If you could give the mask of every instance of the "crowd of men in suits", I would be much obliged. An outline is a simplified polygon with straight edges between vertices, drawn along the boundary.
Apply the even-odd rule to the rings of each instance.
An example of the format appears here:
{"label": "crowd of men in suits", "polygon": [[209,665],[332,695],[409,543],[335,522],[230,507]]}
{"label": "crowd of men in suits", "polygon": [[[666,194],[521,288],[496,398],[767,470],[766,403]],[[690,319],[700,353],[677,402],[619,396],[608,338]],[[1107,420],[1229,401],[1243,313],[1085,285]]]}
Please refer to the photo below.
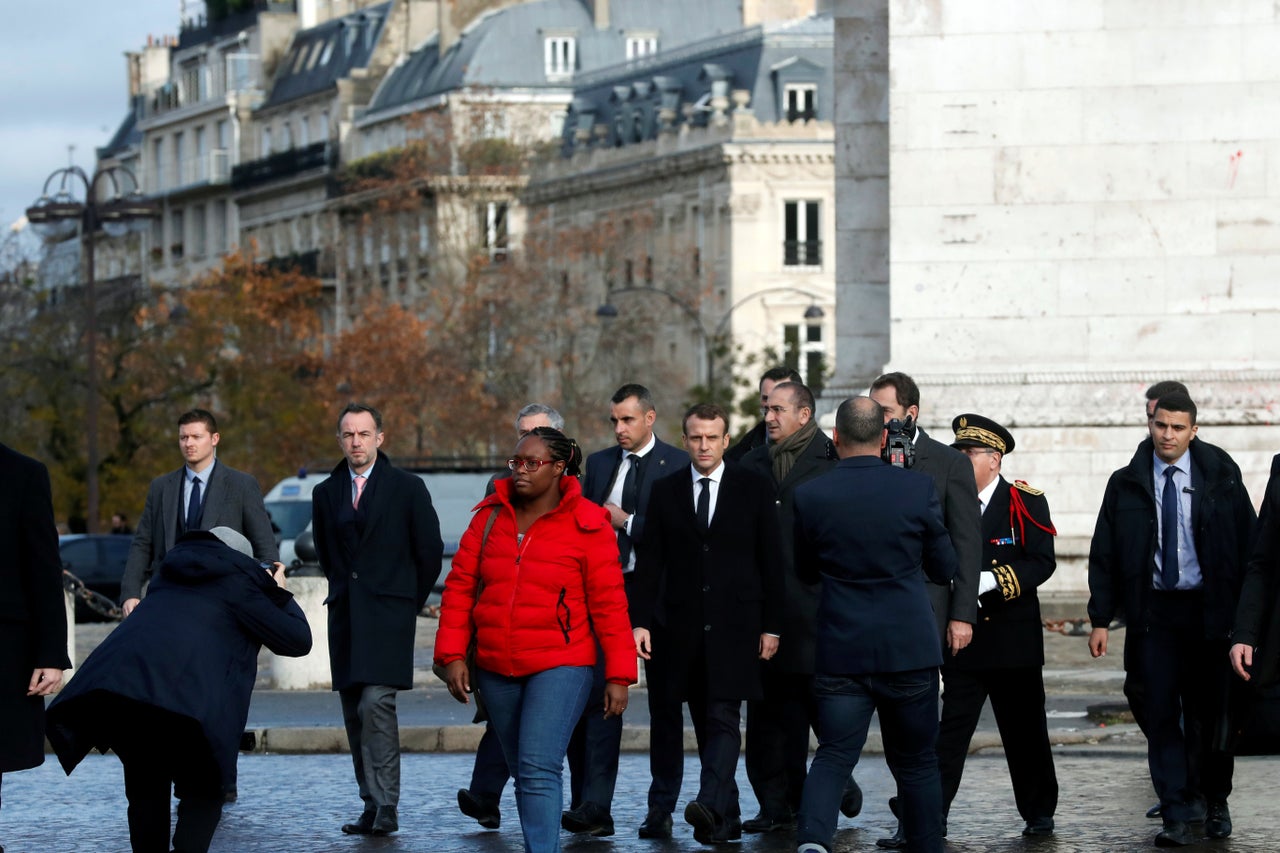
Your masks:
{"label": "crowd of men in suits", "polygon": [[[744,832],[795,832],[799,851],[830,853],[839,813],[856,817],[864,803],[853,774],[875,710],[899,793],[888,804],[901,823],[880,847],[939,852],[979,714],[989,699],[1000,731],[1024,836],[1052,836],[1059,793],[1045,719],[1043,637],[1036,589],[1055,571],[1054,528],[1043,492],[1001,474],[1016,439],[1006,427],[977,413],[956,416],[948,444],[920,429],[920,391],[906,373],[888,373],[838,407],[830,437],[817,426],[814,396],[793,371],[778,367],[760,379],[762,423],[731,448],[728,412],[713,403],[690,407],[681,422],[683,450],[657,437],[654,397],[642,384],[624,384],[609,400],[615,444],[587,458],[582,493],[610,512],[638,655],[645,661],[651,729],[649,808],[637,831],[642,838],[670,838],[682,783],[684,705],[700,745],[697,794],[682,810],[697,840],[708,845],[739,839]],[[1231,835],[1232,742],[1240,727],[1233,703],[1242,683],[1273,683],[1280,663],[1266,638],[1280,625],[1280,455],[1274,463],[1259,523],[1232,457],[1197,437],[1196,405],[1179,383],[1159,383],[1148,390],[1148,435],[1107,484],[1089,556],[1091,653],[1104,655],[1116,620],[1126,621],[1125,692],[1148,741],[1160,847]],[[382,415],[370,406],[350,403],[337,418],[337,438],[344,458],[313,494],[313,521],[319,559],[327,577],[330,657],[363,810],[342,832],[381,836],[398,830],[399,762],[395,693],[411,687],[415,620],[438,576],[442,548],[438,520],[423,481],[395,467],[383,452]],[[47,473],[40,464],[0,447],[0,473],[21,486],[0,518],[18,557],[5,564],[0,629],[7,647],[0,707],[0,772],[39,764],[44,702],[67,665],[53,523]],[[256,481],[216,461],[217,424],[210,412],[193,409],[178,420],[183,467],[152,481],[122,583],[126,617],[138,607],[153,576],[181,579],[173,555],[204,530],[263,565],[283,589],[274,540]],[[616,832],[611,811],[623,728],[596,703],[587,705],[570,745],[571,799],[561,825],[571,833],[606,836]],[[457,792],[459,808],[486,828],[500,826],[499,798],[509,773],[486,736],[470,786]],[[743,821],[736,781],[743,702],[747,708],[745,764],[760,813]],[[516,434],[564,421],[552,408],[534,403],[517,413]],[[891,423],[915,448],[907,466],[889,465],[881,456]],[[225,799],[235,797],[234,760],[217,770]],[[289,600],[256,575],[253,584],[279,609]],[[301,650],[306,620],[285,645]],[[809,765],[810,731],[820,744]]]}

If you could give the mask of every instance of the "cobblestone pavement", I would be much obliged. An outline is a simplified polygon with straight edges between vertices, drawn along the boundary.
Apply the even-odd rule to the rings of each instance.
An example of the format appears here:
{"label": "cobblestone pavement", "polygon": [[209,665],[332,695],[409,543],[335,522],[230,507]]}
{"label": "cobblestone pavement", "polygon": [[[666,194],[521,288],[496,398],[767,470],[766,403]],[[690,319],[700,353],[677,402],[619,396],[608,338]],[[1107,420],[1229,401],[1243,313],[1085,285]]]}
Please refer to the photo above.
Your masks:
{"label": "cobblestone pavement", "polygon": [[[337,828],[359,811],[349,760],[345,755],[244,755],[240,761],[238,803],[227,807],[212,849],[217,853],[348,853],[435,851],[520,852],[521,840],[510,789],[502,799],[503,828],[484,832],[456,810],[455,791],[470,776],[470,755],[433,754],[404,756],[400,834],[380,839],[342,836]],[[1055,838],[1037,842],[1022,840],[1003,758],[996,756],[972,756],[951,817],[948,850],[957,853],[1137,851],[1148,849],[1158,825],[1142,815],[1153,800],[1144,760],[1133,750],[1059,751],[1056,764],[1062,791]],[[128,849],[121,770],[116,758],[94,754],[68,779],[52,759],[36,770],[6,775],[0,817],[0,842],[8,853],[122,853]],[[1280,851],[1280,831],[1275,820],[1280,794],[1280,758],[1239,759],[1231,804],[1237,833],[1230,839],[1186,849],[1208,851]],[[614,811],[618,834],[610,839],[580,839],[564,835],[565,853],[670,853],[703,849],[677,815],[675,838],[668,842],[640,841],[634,833],[643,816],[648,775],[645,755],[623,755]],[[875,850],[874,840],[890,832],[892,819],[885,805],[894,784],[881,758],[867,757],[856,773],[866,793],[866,808],[860,818],[842,820],[836,846],[838,852]],[[737,847],[743,853],[784,853],[795,849],[794,835],[747,836]],[[740,765],[743,815],[752,816],[756,807]],[[696,779],[696,759],[686,761],[685,802]]]}

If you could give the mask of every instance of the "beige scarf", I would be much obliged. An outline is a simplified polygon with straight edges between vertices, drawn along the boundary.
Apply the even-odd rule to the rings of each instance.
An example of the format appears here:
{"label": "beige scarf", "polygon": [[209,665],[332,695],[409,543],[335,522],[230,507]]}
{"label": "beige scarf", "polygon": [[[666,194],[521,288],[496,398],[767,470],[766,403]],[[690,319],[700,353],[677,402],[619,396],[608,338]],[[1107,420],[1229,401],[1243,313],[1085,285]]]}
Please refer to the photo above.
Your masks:
{"label": "beige scarf", "polygon": [[781,441],[770,445],[770,453],[772,461],[772,470],[776,484],[781,484],[785,479],[799,455],[808,445],[818,430],[817,420],[812,418],[807,423],[789,437]]}

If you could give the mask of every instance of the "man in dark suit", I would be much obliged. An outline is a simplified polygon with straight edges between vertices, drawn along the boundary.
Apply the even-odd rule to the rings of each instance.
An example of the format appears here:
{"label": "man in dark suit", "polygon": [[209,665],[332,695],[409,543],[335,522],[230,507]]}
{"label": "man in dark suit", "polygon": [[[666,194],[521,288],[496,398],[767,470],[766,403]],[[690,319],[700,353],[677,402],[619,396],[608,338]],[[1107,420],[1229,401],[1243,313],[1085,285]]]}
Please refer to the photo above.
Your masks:
{"label": "man in dark suit", "polygon": [[762,420],[729,448],[725,455],[725,460],[733,462],[741,462],[748,453],[759,447],[766,446],[771,440],[767,423],[767,414],[768,398],[777,385],[784,382],[804,383],[798,371],[784,365],[771,368],[762,375],[759,381]]}
{"label": "man in dark suit", "polygon": [[[919,426],[920,396],[918,386],[909,375],[898,371],[879,376],[871,385],[870,396],[884,409],[886,425],[892,418],[901,421],[914,446],[914,470],[932,477],[942,510],[943,518],[958,559],[958,566],[954,581],[944,584],[927,584],[944,653],[944,665],[969,644],[977,617],[977,587],[982,558],[980,514],[975,500],[976,488],[972,466],[959,451],[931,438]],[[879,847],[899,849],[906,845],[900,824],[893,836],[876,840]],[[896,808],[895,800],[890,800],[890,808]]]}
{"label": "man in dark suit", "polygon": [[[1229,653],[1233,669],[1239,677],[1259,690],[1274,684],[1280,677],[1280,649],[1274,641],[1280,635],[1280,596],[1280,455],[1276,455],[1273,460],[1256,527],[1255,542],[1244,579]],[[1264,645],[1264,638],[1271,641]]]}
{"label": "man in dark suit", "polygon": [[58,689],[65,669],[72,667],[67,652],[66,608],[61,581],[62,573],[48,471],[43,464],[0,444],[0,481],[6,486],[0,493],[0,540],[6,552],[0,563],[0,667],[0,774],[39,766],[44,762],[45,698]]}
{"label": "man in dark suit", "polygon": [[[633,584],[637,549],[644,547],[648,500],[655,481],[687,467],[688,457],[683,451],[658,439],[653,431],[657,413],[650,390],[640,384],[625,384],[611,398],[610,416],[617,446],[592,453],[586,461],[583,490],[584,497],[607,508],[617,532],[621,564],[629,595]],[[622,729],[621,717],[604,715],[604,680],[603,655],[599,656],[590,699],[571,739],[568,751],[572,808],[562,815],[562,826],[571,832],[600,836],[613,835],[614,827],[610,809],[617,775]],[[640,837],[670,837],[670,815],[678,798],[683,766],[683,715],[679,703],[658,706],[651,691],[649,697],[652,733],[650,755],[652,782],[649,794],[649,813],[639,830]],[[646,664],[646,679],[652,675]]]}
{"label": "man in dark suit", "polygon": [[195,409],[181,415],[178,421],[178,442],[185,461],[182,468],[154,479],[150,485],[142,514],[139,519],[121,582],[122,610],[126,618],[138,604],[153,573],[181,534],[192,529],[208,530],[222,525],[243,534],[252,544],[255,559],[274,563],[278,558],[278,549],[259,485],[253,477],[217,461],[216,451],[220,438],[214,416],[206,410]]}
{"label": "man in dark suit", "polygon": [[[817,426],[812,392],[799,382],[785,381],[773,385],[766,401],[764,421],[770,440],[745,455],[742,465],[774,483],[780,533],[784,587],[783,629],[786,639],[776,656],[762,666],[763,689],[761,698],[748,702],[745,761],[747,774],[761,808],[758,815],[742,824],[746,832],[768,832],[793,828],[807,770],[810,728],[817,729],[817,708],[812,691],[815,635],[819,585],[798,579],[793,561],[794,493],[798,486],[830,471],[838,461],[833,443]],[[842,802],[842,812],[851,818],[860,812],[862,796],[858,785],[850,778]]]}
{"label": "man in dark suit", "polygon": [[663,702],[688,703],[698,741],[701,770],[699,792],[684,812],[697,840],[709,845],[741,837],[736,773],[742,700],[761,698],[760,660],[768,661],[778,650],[782,619],[783,587],[773,486],[768,479],[722,460],[729,443],[726,411],[716,404],[699,404],[686,412],[682,432],[692,465],[654,484],[649,502],[646,541],[640,552],[631,604],[632,624],[640,657],[657,661],[648,690]]}
{"label": "man in dark suit", "polygon": [[400,754],[395,692],[412,688],[416,618],[440,572],[443,549],[438,518],[425,485],[419,477],[394,467],[378,450],[384,439],[381,414],[372,407],[354,403],[346,405],[338,420],[338,439],[345,458],[313,492],[313,528],[318,558],[329,582],[328,625],[333,687],[339,694],[363,810],[357,821],[342,826],[344,833],[384,835],[398,830],[398,802],[400,787]]}
{"label": "man in dark suit", "polygon": [[1043,630],[1036,588],[1050,578],[1055,568],[1054,530],[1044,494],[1021,481],[1010,484],[1001,474],[1002,460],[1016,446],[1012,434],[997,422],[976,414],[962,414],[953,421],[954,446],[969,458],[974,470],[982,516],[983,566],[979,582],[980,608],[972,642],[944,668],[945,699],[937,747],[942,783],[945,817],[957,792],[971,739],[988,696],[997,722],[1018,809],[1025,822],[1023,836],[1047,836],[1053,832],[1058,790],[1045,714]]}
{"label": "man in dark suit", "polygon": [[819,710],[819,746],[805,783],[797,833],[800,853],[831,853],[843,786],[861,755],[873,710],[880,716],[887,761],[899,786],[904,833],[911,851],[938,853],[943,849],[941,829],[942,798],[935,748],[938,726],[938,670],[943,654],[935,634],[925,580],[945,584],[956,572],[956,558],[932,480],[925,475],[885,464],[879,456],[886,437],[883,409],[869,397],[844,400],[837,412],[834,440],[841,460],[832,471],[797,488],[795,496],[795,564],[802,577],[821,582],[814,683]]}
{"label": "man in dark suit", "polygon": [[1185,846],[1199,841],[1190,824],[1202,821],[1205,835],[1223,839],[1233,832],[1228,803],[1234,767],[1233,756],[1224,747],[1230,725],[1229,712],[1231,633],[1250,552],[1255,513],[1237,465],[1225,451],[1196,439],[1196,406],[1187,394],[1176,392],[1163,395],[1156,404],[1149,437],[1139,445],[1131,463],[1111,474],[1098,517],[1089,555],[1090,652],[1095,658],[1107,653],[1110,623],[1123,611],[1128,623],[1124,653],[1125,673],[1143,684],[1148,755],[1153,785],[1160,799],[1163,827],[1153,840],[1157,846]]}

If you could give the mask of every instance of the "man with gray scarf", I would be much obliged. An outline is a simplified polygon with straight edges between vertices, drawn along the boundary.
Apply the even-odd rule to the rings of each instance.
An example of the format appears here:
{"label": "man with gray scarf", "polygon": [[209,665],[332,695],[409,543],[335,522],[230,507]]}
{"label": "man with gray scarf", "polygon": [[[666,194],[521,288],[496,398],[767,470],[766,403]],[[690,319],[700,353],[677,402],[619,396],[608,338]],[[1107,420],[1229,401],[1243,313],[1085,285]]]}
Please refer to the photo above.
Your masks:
{"label": "man with gray scarf", "polygon": [[[774,658],[762,664],[764,699],[748,702],[745,762],[749,780],[760,806],[760,814],[742,824],[746,832],[769,832],[793,828],[806,774],[810,727],[816,728],[817,709],[810,685],[814,671],[815,631],[820,585],[799,580],[793,563],[794,493],[797,486],[829,471],[838,460],[832,440],[819,429],[814,413],[815,401],[811,390],[798,381],[785,381],[772,386],[764,406],[768,443],[750,450],[740,464],[772,479],[776,489],[785,582],[784,637]],[[840,807],[851,818],[861,810],[862,792],[850,776]]]}

